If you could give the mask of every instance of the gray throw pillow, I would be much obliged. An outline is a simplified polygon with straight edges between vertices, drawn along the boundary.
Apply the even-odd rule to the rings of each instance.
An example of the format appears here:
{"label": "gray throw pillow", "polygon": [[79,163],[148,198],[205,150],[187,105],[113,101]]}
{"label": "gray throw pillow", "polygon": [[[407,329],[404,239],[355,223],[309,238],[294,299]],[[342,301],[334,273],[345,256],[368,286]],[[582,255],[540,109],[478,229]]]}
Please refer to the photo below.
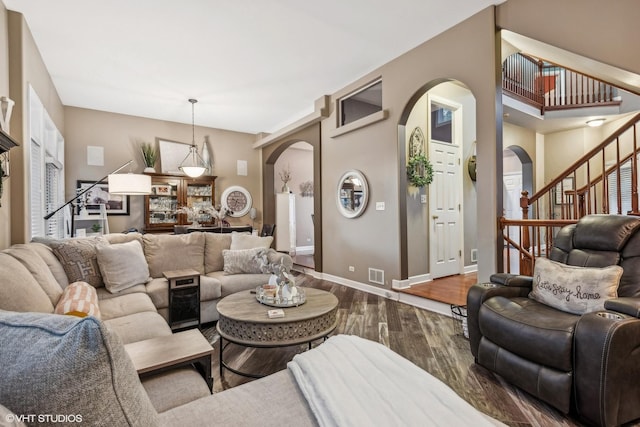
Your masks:
{"label": "gray throw pillow", "polygon": [[148,265],[141,244],[138,240],[134,240],[125,243],[106,245],[101,245],[96,248],[97,252],[97,260],[105,286],[109,292],[116,293],[139,284],[144,284],[150,279]]}
{"label": "gray throw pillow", "polygon": [[47,425],[57,425],[150,426],[158,424],[158,417],[118,336],[93,317],[80,318],[73,316],[31,313],[19,313],[0,311],[0,334],[4,351],[0,351],[0,402],[17,414],[37,414],[67,417],[66,420],[34,422],[28,424]]}
{"label": "gray throw pillow", "polygon": [[604,309],[605,300],[617,297],[617,290],[623,270],[620,266],[612,266],[601,268],[572,266],[563,264],[544,258],[537,258],[535,264],[532,290],[529,294],[529,298],[562,311],[575,314],[582,314]]}
{"label": "gray throw pillow", "polygon": [[255,248],[251,249],[229,250],[226,249],[222,251],[224,262],[224,273],[229,275],[234,274],[258,274],[262,273],[267,260],[266,260],[268,249],[264,248]]}

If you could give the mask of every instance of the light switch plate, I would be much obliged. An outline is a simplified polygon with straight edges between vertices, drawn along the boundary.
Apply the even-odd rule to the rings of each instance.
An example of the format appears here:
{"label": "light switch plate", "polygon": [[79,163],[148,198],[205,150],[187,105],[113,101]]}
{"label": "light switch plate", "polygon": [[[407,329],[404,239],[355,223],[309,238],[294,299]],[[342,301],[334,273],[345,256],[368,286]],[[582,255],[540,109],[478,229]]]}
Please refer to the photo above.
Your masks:
{"label": "light switch plate", "polygon": [[423,194],[422,196],[421,194],[421,199],[420,199],[422,204],[426,204],[427,202],[427,196]]}
{"label": "light switch plate", "polygon": [[376,202],[376,210],[382,211],[385,210],[385,202]]}

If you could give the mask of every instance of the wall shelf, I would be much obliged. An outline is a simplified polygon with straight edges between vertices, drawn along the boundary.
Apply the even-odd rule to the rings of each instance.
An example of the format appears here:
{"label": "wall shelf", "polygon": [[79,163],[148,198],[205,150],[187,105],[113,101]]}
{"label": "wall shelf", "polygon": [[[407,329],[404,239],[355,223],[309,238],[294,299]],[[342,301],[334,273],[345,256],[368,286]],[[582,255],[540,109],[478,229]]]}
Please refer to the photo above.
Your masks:
{"label": "wall shelf", "polygon": [[0,130],[0,154],[10,150],[12,148],[18,146],[18,143],[7,133],[1,129]]}

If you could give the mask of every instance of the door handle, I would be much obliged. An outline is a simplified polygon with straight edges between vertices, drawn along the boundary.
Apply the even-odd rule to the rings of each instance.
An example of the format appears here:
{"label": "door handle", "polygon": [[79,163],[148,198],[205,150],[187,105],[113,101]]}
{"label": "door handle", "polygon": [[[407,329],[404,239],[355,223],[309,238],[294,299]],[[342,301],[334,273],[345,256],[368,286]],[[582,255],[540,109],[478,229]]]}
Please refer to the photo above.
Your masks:
{"label": "door handle", "polygon": [[439,216],[438,215],[434,215],[433,214],[432,219],[434,219],[434,220],[439,218]]}

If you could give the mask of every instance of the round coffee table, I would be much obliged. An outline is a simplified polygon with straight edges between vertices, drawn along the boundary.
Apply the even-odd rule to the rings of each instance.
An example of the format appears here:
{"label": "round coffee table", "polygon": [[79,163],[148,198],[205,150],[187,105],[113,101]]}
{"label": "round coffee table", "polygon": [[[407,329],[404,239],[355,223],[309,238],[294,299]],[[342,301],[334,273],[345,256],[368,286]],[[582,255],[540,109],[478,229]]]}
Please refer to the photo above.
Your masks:
{"label": "round coffee table", "polygon": [[239,371],[229,366],[225,361],[223,356],[224,350],[229,343],[233,343],[247,347],[267,348],[284,347],[308,343],[310,348],[313,341],[327,337],[337,326],[337,314],[338,300],[332,293],[312,288],[304,288],[306,295],[306,302],[300,306],[282,308],[286,315],[281,318],[268,318],[267,311],[274,308],[257,301],[255,293],[245,291],[232,294],[220,300],[216,306],[220,316],[216,326],[221,338],[219,356],[221,376],[224,368],[236,374],[254,378],[259,378],[263,376]]}

